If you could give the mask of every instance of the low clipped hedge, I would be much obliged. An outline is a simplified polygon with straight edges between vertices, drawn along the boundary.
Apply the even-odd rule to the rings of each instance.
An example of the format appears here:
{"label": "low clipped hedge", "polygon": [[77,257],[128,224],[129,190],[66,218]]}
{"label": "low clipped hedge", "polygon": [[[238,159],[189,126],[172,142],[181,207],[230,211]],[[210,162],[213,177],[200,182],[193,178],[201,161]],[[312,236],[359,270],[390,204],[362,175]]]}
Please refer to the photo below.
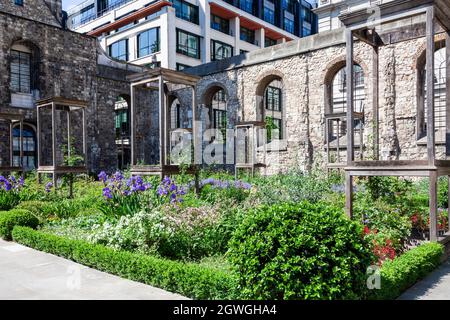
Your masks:
{"label": "low clipped hedge", "polygon": [[26,226],[31,228],[35,228],[39,225],[39,221],[30,211],[22,209],[14,209],[9,211],[4,212],[0,212],[0,237],[6,240],[11,240],[12,231],[15,226]]}
{"label": "low clipped hedge", "polygon": [[381,268],[380,272],[381,280],[381,286],[379,290],[373,290],[371,298],[374,299],[391,300],[399,297],[402,293],[440,265],[442,256],[444,252],[444,246],[438,243],[433,242],[424,244],[410,250],[393,260],[386,261]]}
{"label": "low clipped hedge", "polygon": [[14,241],[35,249],[60,256],[99,270],[174,292],[196,299],[231,299],[236,298],[236,289],[237,285],[232,274],[217,270],[211,269],[191,263],[185,263],[173,261],[141,254],[118,250],[80,240],[69,239],[24,227],[15,227],[12,233]]}

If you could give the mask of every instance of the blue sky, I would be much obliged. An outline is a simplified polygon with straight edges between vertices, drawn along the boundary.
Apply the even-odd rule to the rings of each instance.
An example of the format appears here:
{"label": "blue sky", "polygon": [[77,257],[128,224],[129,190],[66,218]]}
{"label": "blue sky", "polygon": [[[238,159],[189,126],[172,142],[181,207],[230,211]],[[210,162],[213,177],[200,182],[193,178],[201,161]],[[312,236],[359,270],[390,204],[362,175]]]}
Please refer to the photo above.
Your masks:
{"label": "blue sky", "polygon": [[66,10],[71,7],[71,6],[76,5],[84,1],[85,0],[62,0],[63,9]]}

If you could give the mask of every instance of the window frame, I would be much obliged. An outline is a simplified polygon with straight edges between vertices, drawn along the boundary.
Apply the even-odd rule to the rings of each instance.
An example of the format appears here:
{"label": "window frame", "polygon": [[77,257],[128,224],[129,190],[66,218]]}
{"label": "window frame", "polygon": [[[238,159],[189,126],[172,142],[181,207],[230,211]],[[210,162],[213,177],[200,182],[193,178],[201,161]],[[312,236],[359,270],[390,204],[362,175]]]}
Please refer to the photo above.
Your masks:
{"label": "window frame", "polygon": [[[31,53],[18,50],[12,48],[10,51],[11,56],[10,69],[10,88],[12,92],[17,93],[31,94],[32,90],[32,55]],[[23,70],[26,64],[22,63],[22,56],[27,56],[28,66],[28,70]],[[17,66],[14,65],[14,54],[18,54],[18,61]],[[16,77],[18,82],[14,86],[13,82]],[[21,78],[25,78],[24,80]]]}
{"label": "window frame", "polygon": [[[137,35],[137,59],[142,58],[153,54],[160,51],[160,27],[156,27],[145,30]],[[146,34],[148,35],[148,41],[150,38],[150,32],[152,32],[153,31],[157,32],[156,33],[156,48],[152,49],[152,45],[153,47],[155,43],[154,41],[151,45],[149,40],[148,42],[148,46],[144,47],[141,48],[141,37]],[[142,50],[147,50],[147,54],[141,54]]]}
{"label": "window frame", "polygon": [[[109,55],[113,58],[122,61],[129,61],[129,39],[121,39],[109,45],[108,48]],[[123,56],[124,56],[123,54],[118,56],[117,57],[112,55],[113,47],[114,45],[118,45],[123,42],[125,42],[125,59],[125,60],[120,58]]]}
{"label": "window frame", "polygon": [[[211,39],[211,61],[216,61],[221,60],[232,57],[234,53],[234,49],[233,46],[223,42],[216,40]],[[218,59],[217,56],[216,52],[217,48],[217,45],[227,49],[230,49],[230,56],[222,56],[222,58]]]}
{"label": "window frame", "polygon": [[[176,30],[176,52],[183,55],[196,59],[201,59],[201,49],[200,36],[197,35],[178,28]],[[180,34],[184,34],[188,37],[192,37],[196,39],[197,44],[197,48],[195,48],[196,52],[195,55],[189,53],[189,49],[193,49],[187,45],[189,44],[185,45],[180,44]],[[183,50],[183,48],[187,48],[187,50]]]}

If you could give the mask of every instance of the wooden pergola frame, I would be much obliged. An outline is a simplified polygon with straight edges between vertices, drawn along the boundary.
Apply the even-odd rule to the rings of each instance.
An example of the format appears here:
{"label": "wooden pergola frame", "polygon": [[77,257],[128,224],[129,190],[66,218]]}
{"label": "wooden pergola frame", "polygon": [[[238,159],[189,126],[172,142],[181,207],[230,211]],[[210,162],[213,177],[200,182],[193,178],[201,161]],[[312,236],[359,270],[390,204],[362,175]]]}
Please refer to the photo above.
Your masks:
{"label": "wooden pergola frame", "polygon": [[[439,176],[448,176],[450,181],[450,160],[436,160],[435,143],[435,129],[434,120],[435,116],[434,99],[427,99],[427,160],[385,161],[378,160],[378,120],[379,70],[379,61],[378,48],[384,44],[381,36],[376,31],[375,26],[421,15],[426,16],[426,55],[427,93],[428,97],[434,97],[434,71],[435,31],[436,23],[440,24],[446,33],[446,57],[448,66],[450,59],[450,4],[448,0],[398,0],[378,5],[380,15],[379,19],[373,20],[370,10],[361,10],[344,14],[339,17],[346,27],[346,49],[347,97],[347,106],[354,106],[354,75],[353,71],[354,59],[354,36],[373,47],[373,74],[371,78],[373,86],[374,137],[375,145],[374,151],[375,161],[354,161],[354,134],[353,125],[355,117],[352,107],[347,107],[347,165],[345,169],[346,183],[345,187],[346,199],[346,212],[351,217],[353,213],[353,176],[409,176],[428,177],[430,181],[429,197],[430,217],[430,240],[435,241],[439,240],[437,209],[437,181]],[[446,145],[447,155],[450,154],[450,83],[447,79],[446,118]],[[450,68],[447,67],[446,76],[450,80]],[[408,39],[406,34],[404,39],[396,39],[400,42]]]}
{"label": "wooden pergola frame", "polygon": [[[131,102],[130,105],[130,117],[131,137],[130,141],[131,147],[131,166],[130,170],[132,175],[158,175],[161,179],[166,175],[171,175],[180,173],[180,166],[169,164],[170,142],[170,114],[169,97],[170,93],[166,93],[164,89],[166,83],[180,85],[184,85],[191,88],[192,92],[192,134],[194,153],[194,163],[187,168],[187,173],[198,174],[198,168],[196,164],[200,164],[202,159],[201,148],[197,119],[197,99],[196,95],[197,89],[197,83],[200,77],[173,70],[162,68],[156,68],[140,73],[131,75],[126,78],[130,81]],[[138,165],[136,162],[136,120],[135,89],[140,87],[151,90],[157,90],[159,97],[158,101],[159,119],[159,155],[160,157],[158,165]],[[150,84],[157,82],[157,87]]]}
{"label": "wooden pergola frame", "polygon": [[[86,101],[62,98],[63,97],[54,97],[52,98],[39,100],[37,103],[37,139],[38,161],[38,166],[37,173],[39,183],[41,174],[52,174],[53,185],[56,189],[57,175],[60,174],[66,174],[70,173],[79,174],[88,172],[86,160],[87,151],[86,138],[86,116],[85,111],[88,105]],[[58,165],[56,151],[57,146],[56,137],[56,111],[63,111],[67,113],[68,152],[70,152],[71,136],[72,131],[71,118],[71,112],[80,110],[82,113],[82,139],[84,164],[80,166],[72,166]],[[47,166],[43,165],[41,160],[41,147],[42,127],[40,115],[40,111],[45,108],[51,108],[52,160],[52,166]]]}
{"label": "wooden pergola frame", "polygon": [[[250,161],[243,163],[238,162],[236,157],[235,170],[235,176],[237,180],[238,174],[238,170],[243,169],[250,170],[253,177],[256,168],[266,168],[266,159],[267,145],[266,140],[264,134],[263,149],[263,155],[264,159],[263,163],[257,163],[257,143],[258,139],[257,132],[258,128],[261,129],[266,128],[266,123],[263,121],[246,121],[244,122],[240,122],[235,125],[235,129],[236,141],[238,138],[238,131],[243,129],[247,129],[249,133],[248,137],[251,139],[251,153],[249,156]],[[237,149],[237,140],[235,143],[235,149]]]}
{"label": "wooden pergola frame", "polygon": [[[10,142],[9,151],[9,166],[0,165],[0,172],[9,172],[7,173],[16,172],[23,172],[23,162],[22,164],[23,156],[23,115],[19,114],[5,113],[0,113],[0,121],[9,121],[9,144]],[[14,157],[13,134],[13,128],[15,123],[19,123],[20,133],[19,139],[20,143],[19,149],[20,155],[20,162],[19,166],[14,166],[14,160],[13,162]]]}

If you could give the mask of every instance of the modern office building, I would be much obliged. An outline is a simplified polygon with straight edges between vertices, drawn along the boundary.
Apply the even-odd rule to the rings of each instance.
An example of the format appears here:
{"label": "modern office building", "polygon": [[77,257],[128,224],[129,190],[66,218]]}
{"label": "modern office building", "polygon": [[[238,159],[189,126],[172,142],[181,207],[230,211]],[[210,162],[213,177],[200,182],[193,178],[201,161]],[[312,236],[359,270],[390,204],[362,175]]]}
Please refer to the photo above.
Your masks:
{"label": "modern office building", "polygon": [[[344,26],[338,16],[342,13],[368,8],[384,3],[389,2],[393,0],[317,0],[317,8],[312,10],[317,14],[318,22],[318,32],[322,32],[339,28]],[[376,11],[373,11],[373,14],[376,14]]]}
{"label": "modern office building", "polygon": [[222,59],[257,49],[300,38],[317,32],[317,20],[310,2],[302,0],[149,0],[88,0],[68,11],[68,25],[70,29],[98,37],[102,46],[112,57],[142,65],[157,65],[168,68],[181,70],[187,67]]}

